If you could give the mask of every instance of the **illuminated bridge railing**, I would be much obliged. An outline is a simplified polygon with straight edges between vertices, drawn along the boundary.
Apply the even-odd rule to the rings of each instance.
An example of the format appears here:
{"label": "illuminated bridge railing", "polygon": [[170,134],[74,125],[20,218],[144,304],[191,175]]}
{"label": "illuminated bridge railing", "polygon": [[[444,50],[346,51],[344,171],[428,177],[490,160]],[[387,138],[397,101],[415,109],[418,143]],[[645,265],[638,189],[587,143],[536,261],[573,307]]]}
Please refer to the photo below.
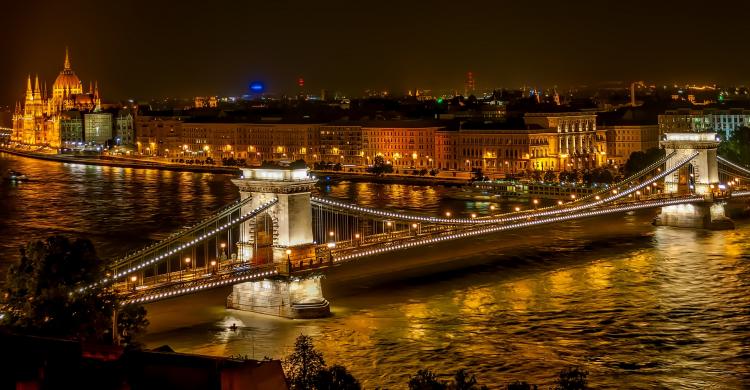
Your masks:
{"label": "illuminated bridge railing", "polygon": [[279,274],[276,264],[268,264],[266,265],[253,267],[245,266],[233,267],[222,272],[205,274],[191,280],[180,280],[169,283],[149,286],[140,286],[131,288],[120,292],[125,298],[123,303],[146,303],[175,297],[235,284],[240,283],[265,279]]}
{"label": "illuminated bridge railing", "polygon": [[657,169],[664,164],[678,152],[674,151],[673,152],[650,165],[644,169],[610,186],[606,189],[580,198],[572,203],[578,203],[585,202],[591,199],[596,199],[597,196],[601,197],[609,193],[614,189],[619,189],[628,186],[633,182],[640,179],[649,173]]}
{"label": "illuminated bridge railing", "polygon": [[458,231],[449,231],[427,236],[410,238],[373,246],[360,247],[336,252],[332,254],[334,263],[338,264],[359,258],[399,250],[463,238],[548,224],[624,212],[636,210],[682,204],[705,202],[704,197],[691,195],[689,196],[663,196],[658,199],[633,202],[628,204],[618,204],[585,211],[573,212],[563,215],[551,216],[544,218],[530,218],[525,221],[506,224],[487,225],[479,226]]}
{"label": "illuminated bridge railing", "polygon": [[[498,216],[479,218],[448,218],[427,216],[374,209],[329,199],[319,198],[313,198],[313,204],[320,206],[369,215],[386,219],[396,219],[406,221],[424,222],[434,224],[457,225],[478,225],[504,223],[522,220],[530,217],[549,216],[583,210],[612,202],[629,195],[667,176],[686,164],[700,153],[697,152],[681,160],[671,168],[662,171],[648,180],[632,186],[622,191],[618,191],[605,197],[597,196],[596,201],[572,206],[570,204],[541,210],[502,214]],[[654,164],[650,167],[651,171],[661,164]]]}
{"label": "illuminated bridge railing", "polygon": [[720,156],[717,156],[717,160],[721,163],[736,170],[745,174],[746,175],[750,175],[750,169],[744,167]]}
{"label": "illuminated bridge railing", "polygon": [[241,210],[242,206],[248,203],[246,199],[228,208],[224,211],[188,230],[167,239],[119,262],[112,267],[113,275],[109,278],[102,281],[104,283],[117,280],[129,274],[157,264],[168,259],[184,250],[203,242],[217,234],[256,216],[279,201],[275,198],[244,214],[234,216],[233,214]]}
{"label": "illuminated bridge railing", "polygon": [[252,198],[245,199],[236,201],[220,210],[209,217],[192,226],[182,229],[171,234],[165,239],[128,254],[113,263],[113,267],[119,267],[129,262],[134,258],[142,257],[158,251],[172,242],[170,241],[178,240],[185,236],[190,234],[195,231],[215,223],[220,220],[228,217],[233,213],[238,211],[244,205],[250,202]]}

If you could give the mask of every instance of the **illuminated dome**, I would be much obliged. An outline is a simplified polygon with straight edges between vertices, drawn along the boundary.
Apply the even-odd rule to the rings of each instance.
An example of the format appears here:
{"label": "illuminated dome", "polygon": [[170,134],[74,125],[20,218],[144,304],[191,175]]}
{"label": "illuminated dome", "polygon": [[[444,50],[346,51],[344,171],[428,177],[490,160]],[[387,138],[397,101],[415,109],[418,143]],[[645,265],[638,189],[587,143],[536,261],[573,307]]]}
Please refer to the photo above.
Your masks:
{"label": "illuminated dome", "polygon": [[73,94],[77,94],[82,93],[82,84],[80,80],[72,70],[67,49],[66,50],[64,68],[57,77],[52,87],[53,91],[53,97],[61,97],[66,92]]}

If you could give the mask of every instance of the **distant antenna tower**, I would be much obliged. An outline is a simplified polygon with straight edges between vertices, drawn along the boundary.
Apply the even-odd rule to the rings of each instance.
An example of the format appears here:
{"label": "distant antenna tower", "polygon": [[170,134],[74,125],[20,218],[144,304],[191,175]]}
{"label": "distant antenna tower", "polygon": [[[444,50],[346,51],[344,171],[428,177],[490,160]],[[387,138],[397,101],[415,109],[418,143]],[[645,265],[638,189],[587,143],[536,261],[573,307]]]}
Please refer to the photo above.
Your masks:
{"label": "distant antenna tower", "polygon": [[464,96],[467,97],[475,93],[475,82],[473,72],[469,71],[466,75],[465,85]]}

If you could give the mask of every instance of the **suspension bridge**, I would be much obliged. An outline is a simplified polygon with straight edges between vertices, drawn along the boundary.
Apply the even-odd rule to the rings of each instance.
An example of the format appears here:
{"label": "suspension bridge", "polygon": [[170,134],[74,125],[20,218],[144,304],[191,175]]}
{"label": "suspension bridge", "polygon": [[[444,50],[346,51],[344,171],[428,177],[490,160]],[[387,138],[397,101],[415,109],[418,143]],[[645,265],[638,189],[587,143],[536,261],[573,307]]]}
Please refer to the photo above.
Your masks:
{"label": "suspension bridge", "polygon": [[129,302],[145,304],[225,286],[233,286],[227,299],[227,307],[293,318],[319,317],[329,314],[329,304],[323,295],[320,279],[329,269],[375,256],[392,255],[395,260],[402,250],[441,245],[453,241],[581,219],[645,209],[662,209],[654,222],[661,225],[716,229],[733,228],[733,222],[724,215],[724,205],[730,200],[750,197],[750,169],[717,156],[716,151],[719,142],[714,133],[667,133],[662,143],[666,156],[635,174],[596,193],[548,207],[465,217],[435,216],[371,208],[310,195],[317,181],[309,176],[306,169],[276,168],[243,168],[243,176],[232,181],[239,187],[241,196],[239,200],[193,226],[174,233],[165,239],[112,262],[107,277],[98,283],[110,286]]}

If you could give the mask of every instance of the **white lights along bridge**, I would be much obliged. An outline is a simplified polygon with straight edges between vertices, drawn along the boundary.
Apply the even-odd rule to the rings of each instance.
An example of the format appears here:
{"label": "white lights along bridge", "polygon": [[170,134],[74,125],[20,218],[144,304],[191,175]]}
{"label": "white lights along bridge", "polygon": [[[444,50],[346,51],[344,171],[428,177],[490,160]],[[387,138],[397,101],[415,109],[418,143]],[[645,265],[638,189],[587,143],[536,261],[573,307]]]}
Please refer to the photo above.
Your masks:
{"label": "white lights along bridge", "polygon": [[[705,209],[716,215],[716,207],[729,199],[750,197],[750,189],[743,187],[739,178],[750,178],[750,169],[710,154],[716,150],[710,136],[696,140],[688,136],[685,140],[673,137],[665,141],[666,156],[643,170],[597,193],[557,206],[516,212],[468,218],[447,218],[376,209],[319,197],[311,197],[309,191],[314,181],[294,171],[289,174],[262,171],[244,174],[240,189],[252,194],[196,226],[116,262],[111,276],[101,283],[110,283],[131,302],[146,303],[220,287],[262,281],[301,280],[325,272],[328,268],[373,256],[461,239],[650,208],[661,208],[665,223],[688,216],[701,221]],[[226,246],[251,249],[251,255],[232,258],[205,259],[200,268],[189,259],[186,267],[181,266],[180,253],[215,240],[216,235],[240,226],[247,230]],[[722,169],[729,170],[738,177],[724,183],[712,179]],[[173,263],[176,256],[179,265],[163,272],[144,272],[156,265]],[[300,241],[292,232],[313,230],[312,238]],[[301,202],[309,204],[311,215],[299,207]],[[300,220],[311,225],[306,227],[294,224]],[[715,160],[714,165],[706,164],[706,158]]]}

